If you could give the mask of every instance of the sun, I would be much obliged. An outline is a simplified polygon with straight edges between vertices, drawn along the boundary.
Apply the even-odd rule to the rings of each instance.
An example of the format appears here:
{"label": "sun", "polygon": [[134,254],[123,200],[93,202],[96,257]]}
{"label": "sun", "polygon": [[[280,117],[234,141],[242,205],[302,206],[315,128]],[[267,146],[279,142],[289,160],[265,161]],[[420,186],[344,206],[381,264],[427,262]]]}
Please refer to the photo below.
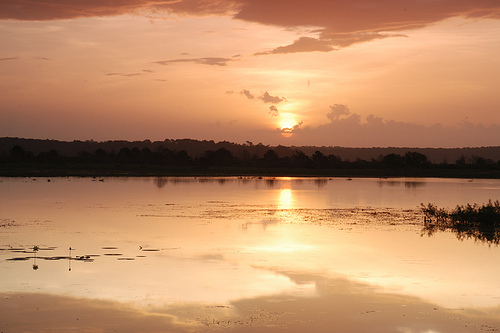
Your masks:
{"label": "sun", "polygon": [[286,137],[291,137],[293,134],[293,130],[297,123],[296,119],[294,114],[290,113],[280,113],[279,127],[283,136]]}

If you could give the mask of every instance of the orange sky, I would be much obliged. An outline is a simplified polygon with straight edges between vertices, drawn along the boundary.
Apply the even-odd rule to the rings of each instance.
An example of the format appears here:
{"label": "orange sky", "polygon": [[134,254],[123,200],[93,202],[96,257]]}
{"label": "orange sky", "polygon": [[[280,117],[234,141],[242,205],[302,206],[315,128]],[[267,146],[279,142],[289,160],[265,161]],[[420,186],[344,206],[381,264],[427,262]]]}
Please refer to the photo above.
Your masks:
{"label": "orange sky", "polygon": [[346,1],[324,0],[293,1],[287,0],[109,0],[68,1],[64,0],[1,0],[0,8],[0,136],[78,140],[156,140],[187,138],[271,144],[370,147],[375,146],[450,147],[500,145],[500,2],[496,0],[358,0]]}

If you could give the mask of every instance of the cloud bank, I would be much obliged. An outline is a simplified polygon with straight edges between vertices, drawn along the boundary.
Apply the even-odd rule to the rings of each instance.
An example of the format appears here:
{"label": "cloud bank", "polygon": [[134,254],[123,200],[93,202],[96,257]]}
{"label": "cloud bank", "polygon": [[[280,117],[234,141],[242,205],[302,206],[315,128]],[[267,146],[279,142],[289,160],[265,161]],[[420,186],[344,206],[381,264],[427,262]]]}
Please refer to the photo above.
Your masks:
{"label": "cloud bank", "polygon": [[465,147],[496,146],[500,143],[500,125],[493,124],[486,126],[482,124],[474,124],[466,120],[462,121],[457,127],[444,126],[438,123],[432,126],[427,126],[410,123],[384,119],[376,116],[370,115],[363,119],[360,115],[350,112],[346,105],[336,104],[330,107],[331,112],[327,113],[328,123],[314,127],[310,126],[298,127],[292,131],[296,134],[289,139],[290,143],[299,145],[305,142],[309,145],[329,146],[364,147],[387,147],[391,146],[404,147]]}
{"label": "cloud bank", "polygon": [[[374,1],[370,0],[304,0],[300,1],[278,0],[154,0],[110,0],[106,1],[96,0],[78,1],[56,0],[3,0],[0,4],[0,19],[19,20],[51,20],[122,15],[127,13],[145,15],[166,14],[199,16],[212,15],[222,15],[245,21],[288,28],[311,27],[311,31],[317,34],[318,38],[301,37],[291,44],[277,47],[269,51],[259,53],[259,55],[317,51],[326,52],[358,43],[402,35],[387,33],[419,28],[454,17],[500,19],[500,2],[496,0],[435,0],[431,1],[397,0]],[[225,65],[224,60],[217,65]]]}

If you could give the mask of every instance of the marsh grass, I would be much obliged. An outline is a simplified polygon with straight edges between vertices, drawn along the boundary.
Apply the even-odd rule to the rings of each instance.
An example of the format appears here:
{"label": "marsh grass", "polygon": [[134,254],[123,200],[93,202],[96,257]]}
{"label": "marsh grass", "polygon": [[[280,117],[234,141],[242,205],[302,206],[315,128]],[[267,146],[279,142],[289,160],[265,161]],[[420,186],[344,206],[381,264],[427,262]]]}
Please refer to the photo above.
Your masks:
{"label": "marsh grass", "polygon": [[424,215],[424,227],[422,231],[430,236],[439,231],[451,230],[456,233],[458,239],[462,240],[467,238],[472,238],[479,241],[497,245],[500,243],[500,203],[498,200],[493,202],[490,199],[489,202],[483,205],[473,204],[468,204],[464,206],[459,205],[451,210],[440,208],[430,203],[426,205],[421,204],[421,209]]}

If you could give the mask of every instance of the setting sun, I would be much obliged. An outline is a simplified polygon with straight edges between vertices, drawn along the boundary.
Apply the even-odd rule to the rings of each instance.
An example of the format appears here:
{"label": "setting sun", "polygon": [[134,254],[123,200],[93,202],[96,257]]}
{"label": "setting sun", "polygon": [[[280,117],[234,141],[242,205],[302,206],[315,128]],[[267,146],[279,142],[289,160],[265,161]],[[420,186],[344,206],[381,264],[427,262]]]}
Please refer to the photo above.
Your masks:
{"label": "setting sun", "polygon": [[293,130],[297,123],[296,118],[295,120],[295,115],[291,113],[283,113],[280,115],[279,126],[279,127],[284,137],[289,137],[293,135]]}

